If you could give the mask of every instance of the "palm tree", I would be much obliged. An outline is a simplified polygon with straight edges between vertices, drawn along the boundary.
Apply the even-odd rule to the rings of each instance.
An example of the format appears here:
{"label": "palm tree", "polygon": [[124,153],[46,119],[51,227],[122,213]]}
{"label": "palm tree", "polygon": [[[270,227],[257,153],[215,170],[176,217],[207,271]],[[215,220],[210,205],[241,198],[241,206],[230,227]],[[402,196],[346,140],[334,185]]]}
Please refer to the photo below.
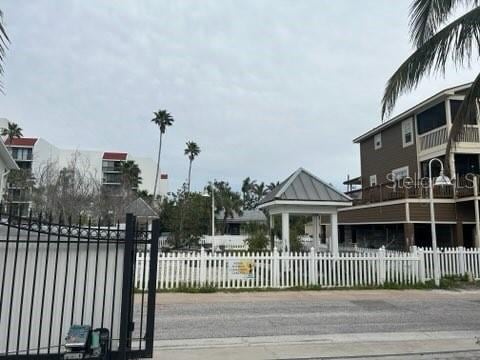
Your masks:
{"label": "palm tree", "polygon": [[121,166],[121,172],[123,179],[123,183],[126,188],[131,189],[136,189],[141,184],[142,180],[140,175],[141,171],[138,165],[135,161],[131,160],[126,160],[128,161],[123,162]]}
{"label": "palm tree", "polygon": [[188,192],[190,192],[191,176],[191,172],[193,160],[198,156],[201,151],[199,147],[196,143],[192,141],[188,141],[186,144],[186,147],[184,151],[184,154],[188,156],[189,160],[189,166],[188,177],[187,186]]}
{"label": "palm tree", "polygon": [[[413,0],[410,12],[410,38],[416,49],[412,55],[401,65],[388,81],[382,101],[382,120],[391,113],[399,96],[406,92],[413,90],[424,76],[436,73],[444,74],[447,60],[451,59],[454,65],[458,67],[469,66],[473,55],[478,56],[480,41],[480,11],[479,0]],[[467,120],[476,115],[476,106],[477,100],[480,96],[480,74],[478,74],[471,86],[467,91],[464,99],[454,119],[447,144],[446,157],[448,159],[457,135]],[[466,7],[467,12],[450,23],[446,24],[453,14],[462,7]],[[446,169],[448,173],[450,168],[447,160]]]}
{"label": "palm tree", "polygon": [[159,145],[157,161],[156,175],[154,184],[153,199],[157,198],[156,197],[156,193],[158,181],[160,170],[160,163],[162,144],[162,140],[163,136],[166,131],[167,127],[171,126],[173,124],[174,120],[171,114],[165,110],[160,110],[154,113],[155,117],[151,121],[155,123],[159,128],[160,132],[159,141]]}
{"label": "palm tree", "polygon": [[266,188],[269,192],[271,191],[281,183],[278,181],[276,182],[269,182],[271,183],[267,185]]}
{"label": "palm tree", "polygon": [[[10,40],[6,32],[3,21],[3,13],[0,9],[0,75],[3,75],[4,73],[3,63],[5,59],[6,53],[7,48],[8,50],[8,44]],[[4,84],[0,83],[0,91],[4,92],[3,91],[3,85]]]}
{"label": "palm tree", "polygon": [[10,143],[15,138],[19,138],[23,137],[22,128],[20,128],[17,124],[12,122],[8,122],[7,128],[2,129],[2,136],[7,136],[8,139]]}
{"label": "palm tree", "polygon": [[251,180],[249,176],[242,181],[242,187],[241,187],[243,202],[243,207],[248,210],[254,208],[255,206],[255,200],[252,193],[253,193],[256,185],[256,180]]}

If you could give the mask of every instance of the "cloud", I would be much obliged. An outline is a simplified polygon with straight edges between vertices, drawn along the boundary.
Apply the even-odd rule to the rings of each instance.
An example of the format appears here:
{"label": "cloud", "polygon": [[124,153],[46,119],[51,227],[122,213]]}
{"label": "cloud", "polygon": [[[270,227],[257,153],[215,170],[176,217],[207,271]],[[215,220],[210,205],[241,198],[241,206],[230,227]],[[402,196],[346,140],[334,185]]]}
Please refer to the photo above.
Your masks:
{"label": "cloud", "polygon": [[[154,111],[165,107],[175,116],[175,124],[166,133],[162,169],[170,174],[172,190],[180,185],[187,176],[187,160],[182,152],[186,140],[195,140],[203,151],[193,166],[193,188],[200,189],[210,179],[226,179],[236,186],[247,176],[268,182],[280,180],[300,166],[306,167],[327,181],[339,185],[348,173],[352,176],[360,174],[358,147],[350,143],[352,139],[380,122],[379,107],[384,84],[389,76],[409,53],[407,26],[408,2],[301,1],[86,1],[62,2],[42,0],[31,2],[8,0],[2,5],[12,43],[7,60],[5,83],[7,94],[0,98],[1,114],[21,124],[27,135],[41,136],[60,146],[124,151],[155,158],[158,133],[149,121]],[[414,104],[444,87],[471,80],[474,72],[451,69],[447,78],[426,81],[412,94],[401,99],[398,110]]]}

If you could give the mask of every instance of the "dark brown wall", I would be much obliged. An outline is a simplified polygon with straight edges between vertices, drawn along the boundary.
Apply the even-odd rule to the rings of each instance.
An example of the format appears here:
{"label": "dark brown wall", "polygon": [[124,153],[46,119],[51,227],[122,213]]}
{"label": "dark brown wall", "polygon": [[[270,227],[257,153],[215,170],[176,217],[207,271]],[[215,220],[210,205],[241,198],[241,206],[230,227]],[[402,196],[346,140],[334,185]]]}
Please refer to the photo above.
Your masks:
{"label": "dark brown wall", "polygon": [[394,205],[382,206],[359,209],[352,208],[346,211],[342,211],[338,213],[338,222],[343,224],[352,223],[358,223],[393,222],[400,222],[405,221],[405,204],[396,204]]}
{"label": "dark brown wall", "polygon": [[368,187],[370,175],[376,174],[378,184],[386,182],[386,176],[394,169],[409,165],[409,175],[413,177],[417,170],[417,161],[415,139],[413,144],[407,147],[403,148],[402,137],[401,122],[383,131],[382,132],[382,149],[374,150],[374,135],[367,139],[360,144],[361,166],[362,183],[364,187]]}
{"label": "dark brown wall", "polygon": [[[456,222],[456,212],[454,203],[436,203],[435,206],[435,217],[436,221],[441,222],[443,221],[448,222]],[[409,203],[410,213],[410,221],[414,222],[417,221],[430,221],[430,217],[429,202],[423,203]]]}

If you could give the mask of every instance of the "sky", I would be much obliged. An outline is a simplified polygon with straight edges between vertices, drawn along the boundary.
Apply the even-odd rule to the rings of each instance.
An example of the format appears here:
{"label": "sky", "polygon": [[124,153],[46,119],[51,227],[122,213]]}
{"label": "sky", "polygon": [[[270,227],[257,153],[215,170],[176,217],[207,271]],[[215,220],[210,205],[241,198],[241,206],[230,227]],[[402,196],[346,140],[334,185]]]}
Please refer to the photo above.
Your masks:
{"label": "sky", "polygon": [[[351,140],[380,123],[380,103],[386,81],[412,50],[408,34],[408,14],[410,1],[372,0],[291,0],[212,1],[82,0],[63,1],[49,0],[1,0],[0,6],[11,42],[5,67],[4,86],[6,95],[0,95],[0,117],[6,117],[22,126],[25,136],[43,137],[59,147],[127,152],[156,159],[159,132],[150,121],[155,110],[167,109],[176,121],[167,131],[162,154],[162,172],[169,173],[169,190],[176,190],[187,178],[188,161],[183,152],[187,140],[199,143],[201,153],[192,166],[192,190],[201,190],[210,179],[227,180],[237,191],[246,176],[265,182],[282,180],[301,166],[342,190],[345,177],[360,175],[359,147]],[[425,79],[416,90],[400,98],[394,115],[445,88],[473,80],[480,67],[476,65],[471,69],[460,69],[450,66],[446,75]]]}

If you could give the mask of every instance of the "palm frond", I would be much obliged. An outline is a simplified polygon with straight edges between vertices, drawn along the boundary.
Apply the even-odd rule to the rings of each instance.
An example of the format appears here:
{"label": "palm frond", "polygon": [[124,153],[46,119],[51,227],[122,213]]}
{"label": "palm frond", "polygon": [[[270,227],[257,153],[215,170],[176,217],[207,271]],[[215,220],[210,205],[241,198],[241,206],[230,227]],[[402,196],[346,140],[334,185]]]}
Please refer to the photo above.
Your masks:
{"label": "palm frond", "polygon": [[399,96],[402,94],[415,88],[421,79],[432,72],[444,74],[446,64],[449,59],[457,66],[462,66],[469,65],[472,53],[473,45],[477,45],[477,53],[480,46],[480,6],[472,10],[443,28],[429,39],[408,58],[397,70],[388,81],[382,101],[382,119],[392,111]]}
{"label": "palm frond", "polygon": [[445,23],[453,11],[460,5],[478,5],[478,0],[414,0],[410,9],[410,19],[409,23],[410,27],[410,35],[412,43],[418,48],[426,42],[429,38],[435,34],[439,27]]}
{"label": "palm frond", "polygon": [[[455,116],[450,132],[446,150],[446,156],[448,157],[452,150],[455,146],[457,138],[467,120],[477,118],[477,109],[478,101],[480,98],[480,74],[478,74],[471,86],[468,90]],[[451,174],[448,158],[445,160],[446,173],[452,177],[456,174]]]}
{"label": "palm frond", "polygon": [[[8,36],[4,25],[3,17],[3,13],[0,9],[0,75],[4,75],[4,70],[3,63],[5,59],[6,53],[7,48],[8,50],[8,45],[10,42],[10,40]],[[3,84],[4,83],[0,82],[0,92],[3,92]]]}

